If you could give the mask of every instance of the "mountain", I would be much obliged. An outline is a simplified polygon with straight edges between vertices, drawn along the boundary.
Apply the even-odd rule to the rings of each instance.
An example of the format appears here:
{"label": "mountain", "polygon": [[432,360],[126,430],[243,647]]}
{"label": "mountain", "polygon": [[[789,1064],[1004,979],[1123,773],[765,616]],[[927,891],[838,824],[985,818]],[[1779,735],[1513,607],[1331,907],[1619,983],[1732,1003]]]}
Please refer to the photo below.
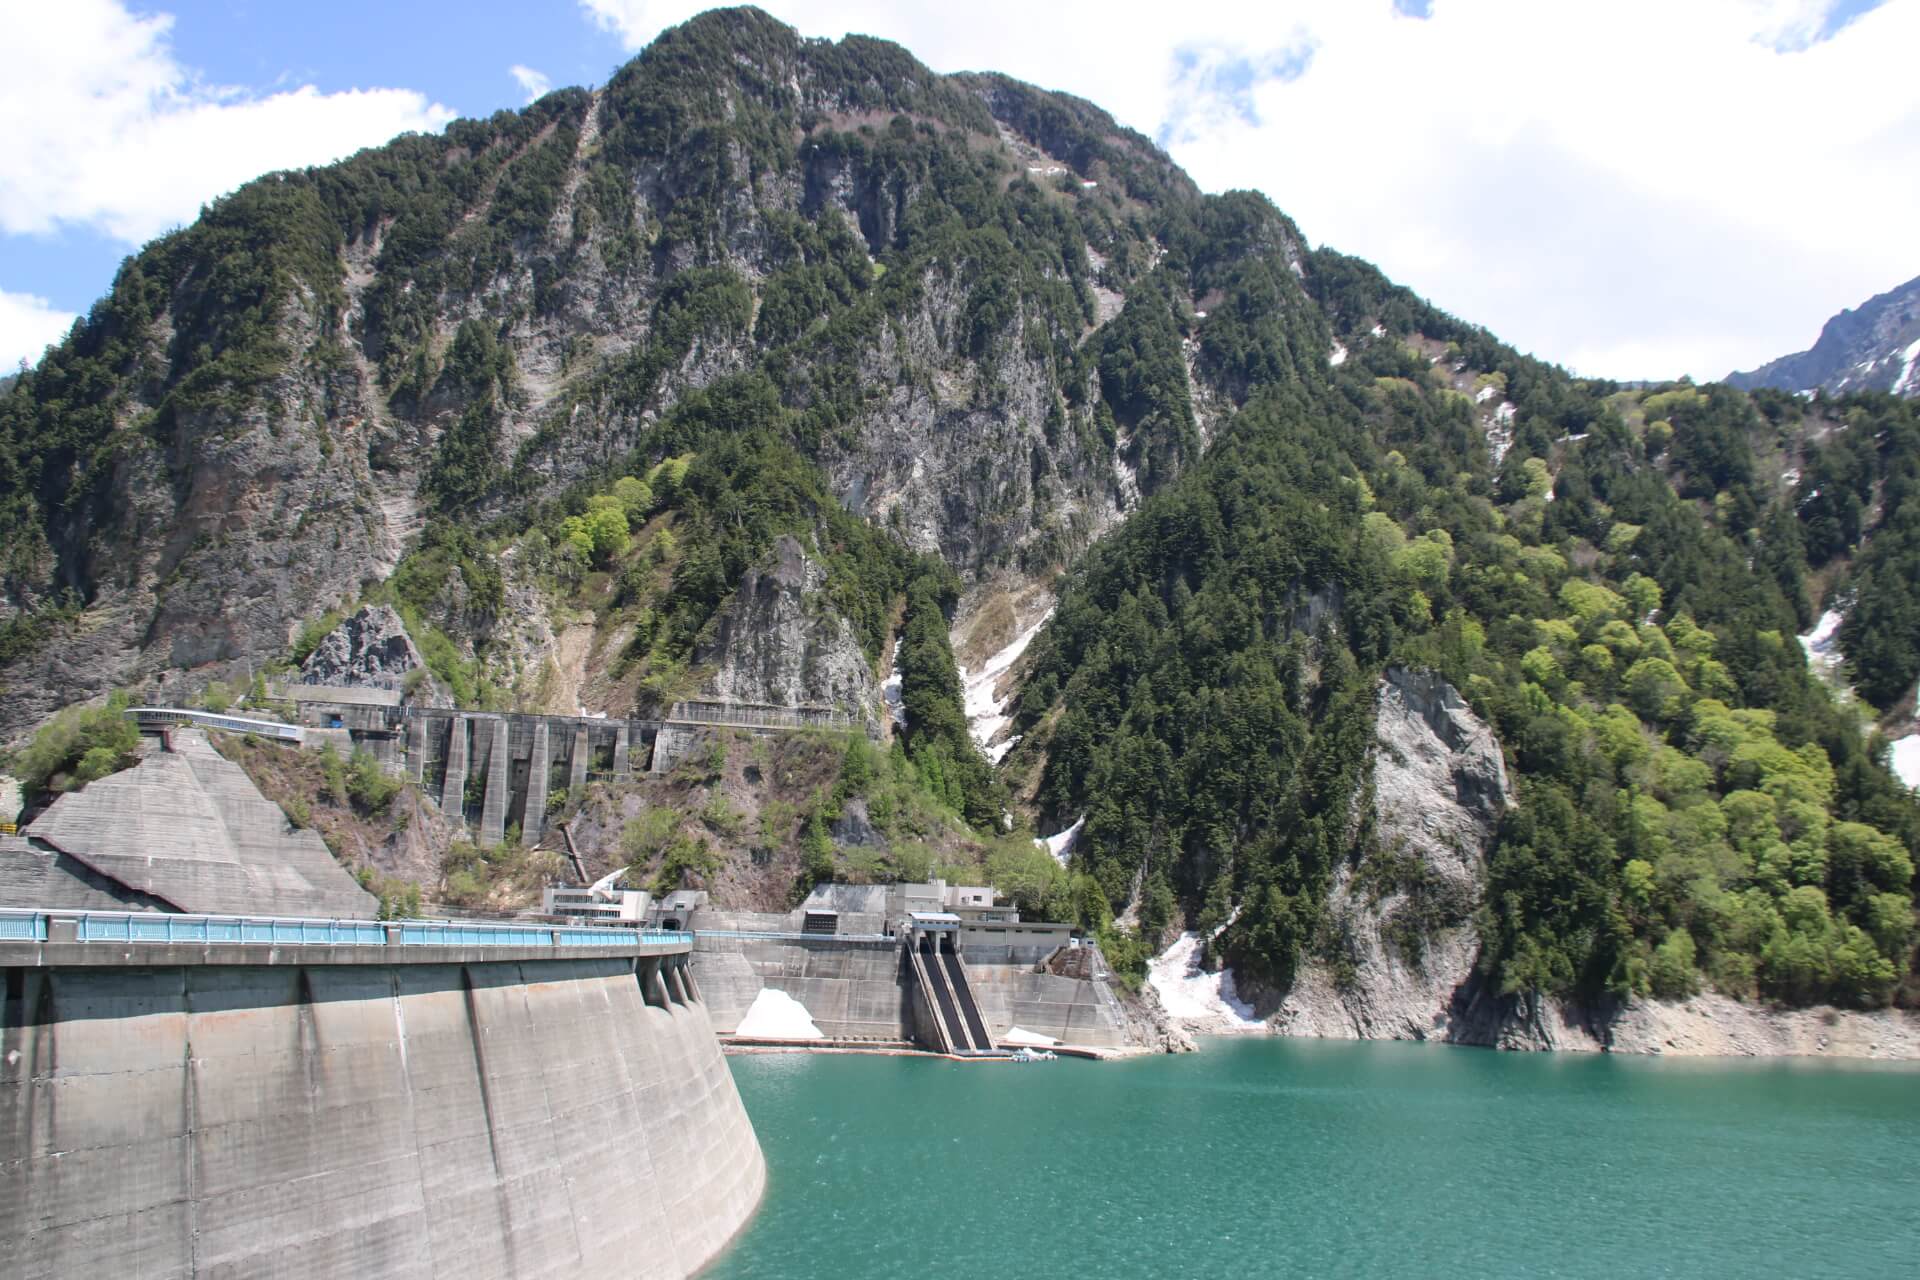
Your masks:
{"label": "mountain", "polygon": [[1778,358],[1751,372],[1729,374],[1728,384],[1748,391],[1764,387],[1792,391],[1822,389],[1830,393],[1884,391],[1906,397],[1920,396],[1920,276],[1869,300],[1856,310],[1845,310],[1828,320],[1811,350]]}
{"label": "mountain", "polygon": [[[1328,992],[1327,1019],[1421,1035],[1457,999],[1461,1036],[1536,1036],[1544,999],[1595,1009],[1711,988],[1740,998],[1882,1006],[1910,979],[1920,809],[1793,641],[1837,592],[1853,602],[1840,638],[1861,695],[1888,707],[1920,668],[1920,624],[1900,583],[1920,544],[1920,401],[1581,381],[1429,306],[1363,261],[1311,245],[1262,195],[1204,195],[1161,151],[1090,104],[992,75],[939,76],[886,42],[808,40],[755,9],[710,12],[665,33],[607,83],[247,186],[130,260],[78,330],[0,400],[0,732],[19,739],[58,707],[130,685],[146,698],[196,698],[306,660],[349,613],[391,607],[433,675],[431,695],[482,707],[627,714],[693,695],[901,715],[885,758],[819,756],[767,780],[775,761],[721,761],[678,780],[657,824],[609,799],[588,823],[655,883],[731,884],[733,853],[813,879],[916,866],[989,845],[1028,910],[1082,923],[1131,976],[1180,932],[1268,1003]],[[81,723],[37,746],[33,777],[89,772]],[[468,848],[441,870],[468,890],[492,861]]]}

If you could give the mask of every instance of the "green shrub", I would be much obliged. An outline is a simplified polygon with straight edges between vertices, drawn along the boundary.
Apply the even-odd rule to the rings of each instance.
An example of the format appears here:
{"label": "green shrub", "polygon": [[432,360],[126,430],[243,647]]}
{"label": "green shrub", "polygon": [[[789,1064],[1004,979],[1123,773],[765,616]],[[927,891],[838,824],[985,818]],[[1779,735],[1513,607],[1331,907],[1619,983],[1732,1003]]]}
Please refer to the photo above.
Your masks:
{"label": "green shrub", "polygon": [[320,617],[304,624],[299,631],[289,653],[289,662],[296,667],[302,666],[318,646],[343,620],[343,615],[337,610],[330,610]]}
{"label": "green shrub", "polygon": [[388,811],[394,799],[403,787],[403,780],[386,772],[375,757],[365,750],[355,750],[348,767],[345,780],[346,792],[356,806],[364,813],[371,815]]}
{"label": "green shrub", "polygon": [[703,839],[676,834],[667,844],[661,867],[653,882],[654,893],[662,895],[686,886],[690,880],[705,881],[717,873],[721,864],[720,856]]}
{"label": "green shrub", "polygon": [[1654,951],[1647,972],[1652,993],[1663,1000],[1678,1000],[1688,998],[1698,990],[1698,982],[1695,964],[1696,949],[1691,935],[1685,930],[1674,930]]}
{"label": "green shrub", "polygon": [[71,707],[63,710],[37,732],[29,744],[17,753],[12,764],[21,781],[23,795],[29,799],[44,792],[72,790],[136,763],[139,743],[138,729],[123,715],[130,702],[124,693],[115,693],[100,707]]}
{"label": "green shrub", "polygon": [[331,743],[321,744],[317,754],[326,789],[335,804],[345,806],[350,800],[346,767]]}
{"label": "green shrub", "polygon": [[421,913],[421,898],[418,884],[410,882],[387,882],[377,890],[380,901],[378,918],[388,920],[417,918]]}
{"label": "green shrub", "polygon": [[701,820],[718,835],[729,838],[737,836],[745,820],[745,815],[730,804],[723,793],[716,789],[700,812]]}
{"label": "green shrub", "polygon": [[291,827],[296,830],[308,829],[311,825],[311,810],[309,802],[304,797],[292,796],[282,802],[281,807]]}

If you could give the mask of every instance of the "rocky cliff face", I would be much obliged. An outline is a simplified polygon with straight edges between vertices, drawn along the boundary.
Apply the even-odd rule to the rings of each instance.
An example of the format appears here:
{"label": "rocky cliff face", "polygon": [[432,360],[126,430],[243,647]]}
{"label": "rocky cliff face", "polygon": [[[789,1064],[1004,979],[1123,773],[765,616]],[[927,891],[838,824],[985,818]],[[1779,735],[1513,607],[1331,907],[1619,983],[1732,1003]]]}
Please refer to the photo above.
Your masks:
{"label": "rocky cliff face", "polygon": [[313,683],[347,685],[402,680],[411,672],[426,665],[398,613],[389,605],[364,606],[326,635],[303,664],[302,675]]}
{"label": "rocky cliff face", "polygon": [[[60,707],[117,685],[153,684],[159,692],[191,688],[249,658],[260,662],[282,654],[300,622],[391,568],[409,531],[400,516],[410,505],[407,477],[377,468],[371,459],[395,433],[367,408],[371,388],[355,368],[328,370],[289,365],[267,380],[247,405],[177,413],[165,434],[120,432],[113,460],[99,478],[102,499],[50,521],[40,576],[11,578],[7,603],[16,615],[43,606],[54,591],[73,587],[88,595],[88,608],[60,638],[8,666],[0,680],[0,733],[16,733]],[[294,349],[319,344],[330,330],[302,297],[293,299],[277,332]],[[133,397],[119,411],[128,425],[152,418],[155,406]],[[149,338],[162,351],[183,338],[159,321]]]}
{"label": "rocky cliff face", "polygon": [[1886,391],[1905,397],[1920,396],[1920,277],[1866,301],[1857,309],[1845,310],[1827,321],[1812,349],[1781,357],[1750,372],[1729,374],[1728,384],[1748,390],[1764,387],[1793,391],[1823,389],[1829,392]]}
{"label": "rocky cliff face", "polygon": [[[808,41],[755,11],[729,11],[677,28],[598,92],[559,91],[526,110],[395,143],[378,161],[263,179],[133,262],[90,330],[5,394],[9,464],[36,499],[5,529],[0,621],[32,622],[65,598],[85,608],[0,670],[0,734],[15,736],[59,706],[121,684],[186,689],[281,656],[301,622],[388,576],[431,519],[509,531],[524,511],[616,466],[688,397],[736,374],[766,371],[805,426],[835,499],[972,577],[995,567],[1039,573],[1063,565],[1119,516],[1133,492],[1111,419],[1100,419],[1099,373],[1074,354],[1155,259],[1141,209],[1198,199],[1192,184],[1149,144],[1088,105],[991,77],[937,77],[892,45]],[[210,301],[220,271],[249,271],[245,326]],[[272,245],[236,266],[221,256],[236,239]],[[498,619],[481,615],[456,641],[472,650]]]}
{"label": "rocky cliff face", "polygon": [[729,701],[789,706],[837,707],[876,718],[881,717],[880,681],[847,620],[829,606],[823,593],[827,575],[792,536],[782,536],[766,562],[748,573],[695,652],[696,665],[709,669],[701,696]]}
{"label": "rocky cliff face", "polygon": [[1470,916],[1484,893],[1485,850],[1512,795],[1498,742],[1450,684],[1431,672],[1390,667],[1381,680],[1372,760],[1374,840],[1362,859],[1338,867],[1326,907],[1335,937],[1336,960],[1307,962],[1271,1020],[1282,1033],[1339,1038],[1447,1038],[1454,994],[1470,981],[1479,946]]}

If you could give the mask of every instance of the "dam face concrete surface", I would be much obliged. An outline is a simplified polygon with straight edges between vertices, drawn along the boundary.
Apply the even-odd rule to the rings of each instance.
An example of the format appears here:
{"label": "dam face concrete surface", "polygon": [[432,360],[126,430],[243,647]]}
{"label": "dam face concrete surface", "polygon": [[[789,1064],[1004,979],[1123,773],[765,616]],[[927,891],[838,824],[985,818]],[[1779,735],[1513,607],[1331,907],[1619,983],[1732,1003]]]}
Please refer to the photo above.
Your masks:
{"label": "dam face concrete surface", "polygon": [[7,968],[0,1090],[0,1268],[10,1277],[118,1276],[515,1277],[688,1276],[716,1255],[754,1212],[766,1178],[761,1151],[682,957],[573,957],[444,963],[302,964],[283,947],[273,963],[205,965],[23,964]]}

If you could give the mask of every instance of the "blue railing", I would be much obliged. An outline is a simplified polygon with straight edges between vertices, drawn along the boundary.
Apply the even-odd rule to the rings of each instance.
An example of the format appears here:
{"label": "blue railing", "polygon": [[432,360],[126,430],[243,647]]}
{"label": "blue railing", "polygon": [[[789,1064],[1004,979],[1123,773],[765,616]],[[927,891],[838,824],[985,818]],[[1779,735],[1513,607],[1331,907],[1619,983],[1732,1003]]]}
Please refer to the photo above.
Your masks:
{"label": "blue railing", "polygon": [[498,925],[458,922],[407,921],[402,923],[400,940],[403,945],[466,946],[502,945],[507,946],[531,946],[552,945],[552,930],[532,926]]}
{"label": "blue railing", "polygon": [[39,911],[0,908],[0,940],[47,941],[50,918],[72,919],[78,941],[202,945],[311,945],[560,948],[575,947],[692,946],[691,932],[435,920],[382,921],[171,914],[145,912]]}
{"label": "blue railing", "polygon": [[324,945],[384,945],[387,941],[386,929],[377,922],[288,918],[260,918],[170,915],[153,913],[80,913],[77,918],[77,934],[79,941],[221,944]]}
{"label": "blue railing", "polygon": [[10,912],[0,916],[0,940],[44,941],[46,937],[46,920],[44,915],[31,912]]}

